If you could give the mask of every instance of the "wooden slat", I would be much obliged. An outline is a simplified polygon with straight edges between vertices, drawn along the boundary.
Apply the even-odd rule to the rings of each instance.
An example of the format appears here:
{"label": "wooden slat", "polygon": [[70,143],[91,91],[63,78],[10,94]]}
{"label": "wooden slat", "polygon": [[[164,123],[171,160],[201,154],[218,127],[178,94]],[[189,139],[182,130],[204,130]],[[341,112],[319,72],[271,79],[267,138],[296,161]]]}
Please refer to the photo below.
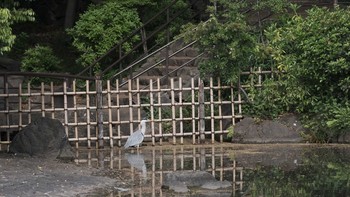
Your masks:
{"label": "wooden slat", "polygon": [[176,116],[175,99],[174,82],[174,78],[171,78],[171,104],[172,124],[172,128],[173,140],[172,142],[175,146],[176,142]]}
{"label": "wooden slat", "polygon": [[155,145],[155,140],[154,123],[154,106],[153,89],[153,81],[151,78],[149,82],[150,86],[149,84],[150,96],[149,94],[150,102],[150,114],[151,118],[150,116],[151,122],[150,122],[151,124],[151,131],[152,145]]}
{"label": "wooden slat", "polygon": [[183,125],[183,110],[182,105],[183,107],[182,102],[182,79],[180,76],[179,81],[179,107],[180,105],[179,110],[179,115],[180,129],[179,127],[180,131],[180,136],[181,134],[180,140],[180,144],[183,144],[184,141],[183,136],[184,133],[183,128],[184,130]]}
{"label": "wooden slat", "polygon": [[214,94],[212,86],[213,88],[213,78],[210,78],[210,109],[211,125],[211,143],[214,143],[215,141],[215,128],[214,113],[215,115],[214,110]]}
{"label": "wooden slat", "polygon": [[88,148],[91,148],[91,123],[90,112],[91,114],[90,105],[90,94],[88,94],[90,90],[89,89],[89,81],[87,80],[85,81],[86,89],[85,87],[86,91],[86,113],[87,129],[87,144]]}
{"label": "wooden slat", "polygon": [[108,131],[110,139],[109,141],[109,145],[112,149],[114,147],[113,136],[113,129],[112,120],[113,122],[112,117],[112,111],[111,107],[112,103],[111,94],[111,84],[110,80],[107,80],[107,99],[108,115],[108,123],[109,133]]}
{"label": "wooden slat", "polygon": [[191,100],[192,116],[192,144],[196,144],[196,118],[195,97],[194,78],[192,78],[191,81]]}

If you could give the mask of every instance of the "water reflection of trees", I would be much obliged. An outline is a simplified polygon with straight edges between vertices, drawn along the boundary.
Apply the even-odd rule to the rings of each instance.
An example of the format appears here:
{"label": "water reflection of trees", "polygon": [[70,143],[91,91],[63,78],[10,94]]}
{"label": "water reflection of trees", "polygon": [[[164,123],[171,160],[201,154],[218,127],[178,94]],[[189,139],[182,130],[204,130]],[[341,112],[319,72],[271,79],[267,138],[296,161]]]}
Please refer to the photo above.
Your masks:
{"label": "water reflection of trees", "polygon": [[350,196],[350,166],[349,157],[341,157],[341,156],[345,150],[323,149],[316,149],[305,154],[301,164],[298,165],[295,169],[288,171],[278,166],[271,166],[267,167],[261,166],[254,169],[246,169],[244,172],[245,174],[243,191],[253,197],[258,196],[296,196],[300,197],[313,196]]}

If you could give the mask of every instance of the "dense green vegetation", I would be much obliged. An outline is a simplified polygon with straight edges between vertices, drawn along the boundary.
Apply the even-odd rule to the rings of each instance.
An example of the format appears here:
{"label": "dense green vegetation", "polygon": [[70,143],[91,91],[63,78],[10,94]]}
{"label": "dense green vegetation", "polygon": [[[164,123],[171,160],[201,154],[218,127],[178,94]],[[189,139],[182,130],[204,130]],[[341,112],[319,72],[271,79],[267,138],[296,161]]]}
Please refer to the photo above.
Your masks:
{"label": "dense green vegetation", "polygon": [[18,8],[19,6],[19,1],[9,0],[5,0],[7,1],[1,1],[0,4],[0,28],[1,26],[0,33],[0,55],[1,55],[5,52],[6,52],[10,51],[15,41],[16,36],[13,32],[12,29],[15,24],[21,22],[29,21],[33,21],[34,19],[34,12],[30,9],[24,9]]}
{"label": "dense green vegetation", "polygon": [[[125,39],[145,22],[161,9],[172,1],[163,1],[159,3],[153,0],[143,1],[126,0],[128,1],[106,1],[102,4],[90,5],[87,11],[80,16],[74,27],[68,30],[68,34],[73,38],[73,46],[78,50],[81,55],[78,59],[78,64],[85,66],[89,66],[97,59],[102,56],[119,42]],[[141,41],[140,31],[134,36],[122,43],[121,50],[119,47],[104,60],[104,62],[98,62],[101,64],[109,65],[115,61],[119,54],[124,54],[132,50],[135,45]],[[144,29],[146,37],[150,31],[150,33],[166,22],[166,17],[162,16],[157,18]],[[170,28],[171,33],[176,32],[177,27],[183,24],[184,19],[188,19],[186,13],[178,18]],[[161,41],[166,40],[164,30],[146,42],[151,43],[161,42],[163,44],[165,43]],[[186,8],[187,4],[183,1],[178,1],[178,3],[170,10],[176,12],[182,9]],[[95,65],[95,70],[99,70],[99,65]],[[132,52],[137,54],[139,49]]]}
{"label": "dense green vegetation", "polygon": [[[79,63],[85,66],[91,65],[94,61],[105,53],[119,41],[141,25],[140,19],[136,10],[131,7],[127,7],[115,2],[110,1],[100,5],[91,5],[85,13],[81,15],[79,20],[73,28],[67,32],[73,37],[73,45],[81,54],[78,60]],[[140,41],[140,36],[135,36],[133,39],[123,44],[123,50],[128,51],[131,49],[132,42]]]}
{"label": "dense green vegetation", "polygon": [[[263,4],[252,6],[248,4],[223,1],[217,1],[225,8],[221,10],[211,9],[211,17],[208,21],[188,28],[195,29],[196,37],[200,38],[198,47],[211,58],[200,65],[203,76],[219,76],[227,82],[237,82],[241,71],[253,67],[273,68],[282,72],[271,79],[265,80],[261,89],[253,87],[249,90],[249,97],[253,102],[245,108],[245,113],[260,118],[277,118],[281,113],[291,112],[300,114],[304,125],[308,128],[308,133],[304,135],[309,141],[327,142],[350,130],[349,90],[350,86],[350,35],[350,8],[343,8],[328,9],[314,7],[306,12],[306,16],[298,15],[297,6],[282,1],[267,1]],[[268,9],[283,17],[267,23],[260,21],[255,24],[248,24],[248,16],[239,11],[248,9],[244,6],[248,6],[257,12],[262,9]]]}
{"label": "dense green vegetation", "polygon": [[349,92],[350,86],[350,37],[348,36],[350,32],[350,8],[344,9],[337,8],[333,10],[322,8],[313,8],[307,12],[307,17],[296,15],[284,25],[280,27],[271,26],[266,33],[272,53],[274,59],[278,68],[287,72],[283,79],[285,96],[292,102],[289,105],[297,112],[301,114],[305,125],[310,129],[312,137],[316,140],[324,141],[328,141],[342,133],[350,130],[350,113],[349,102],[350,96]]}
{"label": "dense green vegetation", "polygon": [[187,25],[184,29],[184,34],[187,39],[198,38],[198,48],[201,52],[205,52],[209,59],[200,65],[201,72],[203,76],[207,76],[220,77],[223,81],[237,83],[240,71],[248,70],[252,66],[259,66],[270,67],[271,61],[266,46],[267,42],[263,33],[266,28],[272,21],[253,20],[249,22],[250,18],[244,12],[251,12],[258,13],[263,10],[267,10],[274,14],[279,15],[280,21],[284,20],[287,9],[290,5],[286,0],[260,1],[261,3],[242,2],[218,0],[216,6],[208,6],[210,16],[209,20],[197,24]]}
{"label": "dense green vegetation", "polygon": [[[255,68],[260,67],[281,71],[272,78],[263,81],[263,88],[252,87],[247,91],[249,97],[252,102],[244,107],[244,113],[260,118],[275,118],[286,112],[298,113],[302,119],[303,123],[309,130],[305,135],[310,141],[327,142],[350,130],[350,36],[350,8],[322,8],[314,7],[301,15],[296,5],[290,4],[288,0],[240,1],[214,0],[208,8],[210,17],[206,21],[185,26],[182,30],[188,39],[198,38],[198,48],[210,58],[200,64],[200,69],[203,76],[220,77],[224,82],[237,84],[252,80],[249,78],[241,78],[240,72],[245,71],[251,67]],[[63,33],[63,37],[54,35],[41,40],[46,42],[54,38],[59,39],[53,43],[33,43],[33,34],[18,33],[18,38],[14,44],[16,36],[12,30],[18,22],[31,21],[35,19],[33,9],[20,7],[19,2],[12,0],[0,2],[0,54],[8,54],[13,46],[17,46],[12,52],[17,51],[24,54],[15,54],[24,65],[22,70],[40,72],[54,72],[62,62],[68,63],[63,57],[76,58],[78,63],[75,67],[79,70],[80,65],[87,66],[111,48],[118,41],[129,35],[134,29],[139,27],[171,1],[148,0],[143,2],[132,0],[110,0],[102,1],[98,4],[88,1],[89,6],[83,11],[73,27],[65,33],[65,29],[59,28]],[[181,25],[190,20],[188,12],[184,12],[170,27],[170,32],[172,36],[176,35]],[[161,17],[145,28],[147,35],[166,21],[166,17]],[[147,44],[163,44],[166,37],[165,30],[150,40]],[[135,36],[123,45],[122,52],[129,51],[134,43],[141,40],[140,36]],[[180,1],[175,5],[175,10],[181,10],[187,6],[186,1]],[[115,56],[120,52],[116,51],[101,63],[109,64]],[[271,13],[268,17],[264,18],[262,13]],[[57,55],[58,50],[67,55]],[[62,43],[59,50],[54,46]],[[73,70],[70,62],[68,70]]]}

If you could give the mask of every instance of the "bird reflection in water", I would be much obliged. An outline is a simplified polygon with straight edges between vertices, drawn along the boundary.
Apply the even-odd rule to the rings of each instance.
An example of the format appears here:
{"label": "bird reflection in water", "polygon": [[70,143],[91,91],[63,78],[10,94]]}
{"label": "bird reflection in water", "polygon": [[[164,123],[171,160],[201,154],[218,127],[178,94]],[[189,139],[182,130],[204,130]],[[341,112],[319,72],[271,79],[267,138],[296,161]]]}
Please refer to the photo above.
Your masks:
{"label": "bird reflection in water", "polygon": [[142,180],[145,181],[147,180],[147,170],[146,165],[144,159],[144,155],[143,155],[139,153],[133,154],[135,153],[127,153],[126,152],[125,157],[130,165],[140,171],[141,173]]}

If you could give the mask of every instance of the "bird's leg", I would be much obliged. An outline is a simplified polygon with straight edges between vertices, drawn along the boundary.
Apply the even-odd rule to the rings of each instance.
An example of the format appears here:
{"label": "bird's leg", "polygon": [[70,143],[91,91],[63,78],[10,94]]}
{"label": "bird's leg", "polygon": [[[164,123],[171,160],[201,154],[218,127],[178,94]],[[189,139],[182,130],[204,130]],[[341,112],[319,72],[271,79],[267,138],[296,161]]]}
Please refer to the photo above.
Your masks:
{"label": "bird's leg", "polygon": [[137,150],[137,154],[139,154],[139,145],[136,146]]}

